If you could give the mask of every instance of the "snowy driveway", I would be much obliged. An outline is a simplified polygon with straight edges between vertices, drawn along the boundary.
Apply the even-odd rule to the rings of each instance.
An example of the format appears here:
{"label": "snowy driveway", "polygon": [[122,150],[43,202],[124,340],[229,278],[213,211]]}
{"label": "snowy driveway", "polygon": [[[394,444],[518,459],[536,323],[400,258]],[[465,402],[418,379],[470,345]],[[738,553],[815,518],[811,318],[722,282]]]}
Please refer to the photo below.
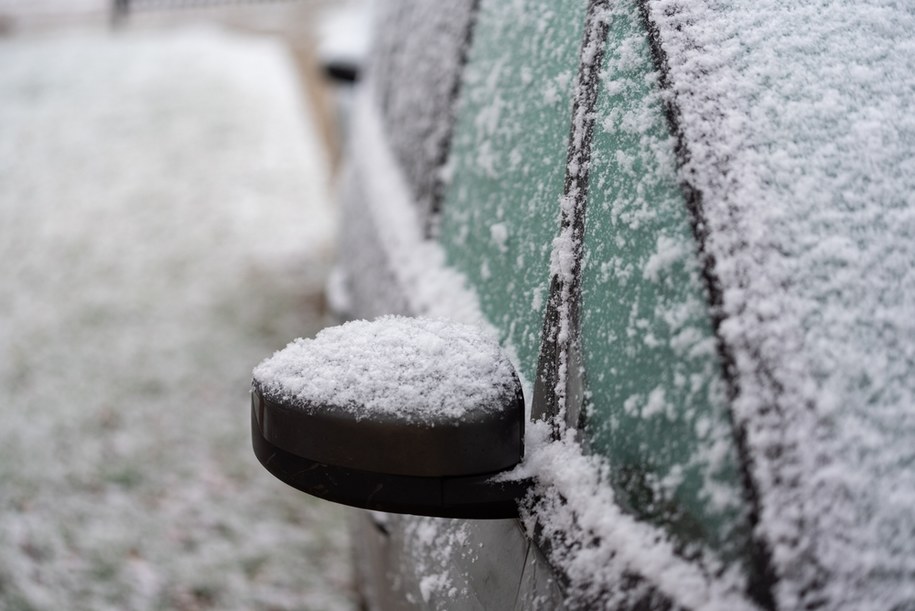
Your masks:
{"label": "snowy driveway", "polygon": [[40,609],[330,609],[351,607],[349,552],[341,515],[331,506],[286,488],[259,467],[250,449],[247,396],[251,367],[292,337],[312,335],[323,323],[322,290],[334,224],[326,199],[324,161],[302,105],[290,62],[277,42],[209,30],[164,34],[85,34],[0,41],[0,609]]}

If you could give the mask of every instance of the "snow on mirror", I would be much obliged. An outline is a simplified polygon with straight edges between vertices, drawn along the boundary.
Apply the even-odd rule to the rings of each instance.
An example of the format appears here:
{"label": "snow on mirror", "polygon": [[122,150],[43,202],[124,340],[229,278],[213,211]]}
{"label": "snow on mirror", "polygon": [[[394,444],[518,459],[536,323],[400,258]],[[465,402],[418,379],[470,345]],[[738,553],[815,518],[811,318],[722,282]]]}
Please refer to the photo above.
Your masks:
{"label": "snow on mirror", "polygon": [[475,518],[504,518],[517,516],[517,499],[526,491],[526,481],[493,481],[493,476],[513,468],[523,457],[524,405],[520,384],[513,366],[496,341],[473,327],[442,320],[389,316],[370,321],[355,321],[321,331],[314,339],[297,339],[254,368],[252,387],[252,432],[255,454],[268,471],[292,487],[324,499],[363,508],[431,516]]}

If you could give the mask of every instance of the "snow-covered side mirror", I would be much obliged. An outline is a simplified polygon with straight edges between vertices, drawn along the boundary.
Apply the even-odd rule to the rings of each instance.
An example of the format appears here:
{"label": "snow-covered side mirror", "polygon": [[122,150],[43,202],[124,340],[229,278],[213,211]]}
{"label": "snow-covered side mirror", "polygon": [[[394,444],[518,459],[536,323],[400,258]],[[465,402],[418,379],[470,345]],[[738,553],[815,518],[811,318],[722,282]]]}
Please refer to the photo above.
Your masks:
{"label": "snow-covered side mirror", "polygon": [[528,482],[494,477],[511,469],[523,459],[524,401],[516,372],[496,341],[470,326],[423,318],[384,317],[371,322],[355,321],[323,330],[312,340],[296,340],[255,368],[252,389],[252,431],[255,454],[268,471],[296,489],[335,502],[368,509],[442,517],[505,518],[517,516],[517,500],[526,490]]}

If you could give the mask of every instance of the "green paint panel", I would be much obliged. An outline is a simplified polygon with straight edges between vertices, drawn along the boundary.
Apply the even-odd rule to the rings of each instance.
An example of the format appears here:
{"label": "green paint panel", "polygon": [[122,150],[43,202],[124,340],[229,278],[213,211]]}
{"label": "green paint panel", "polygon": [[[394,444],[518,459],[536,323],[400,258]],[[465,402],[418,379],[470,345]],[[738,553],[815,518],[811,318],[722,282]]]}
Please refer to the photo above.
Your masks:
{"label": "green paint panel", "polygon": [[645,33],[635,5],[617,9],[611,25],[597,109],[586,220],[583,277],[582,329],[586,392],[587,435],[592,451],[608,457],[618,501],[632,512],[667,529],[684,550],[697,543],[715,550],[729,561],[745,557],[748,533],[736,449],[728,415],[721,369],[685,201],[677,183],[675,157]]}
{"label": "green paint panel", "polygon": [[559,201],[563,189],[573,90],[586,11],[586,2],[557,3],[547,0],[512,2],[483,0],[463,81],[449,167],[451,178],[443,203],[440,237],[450,263],[465,273],[480,295],[483,312],[518,352],[522,373],[532,382],[536,371],[542,321],[549,288],[549,258],[553,240],[558,231]]}

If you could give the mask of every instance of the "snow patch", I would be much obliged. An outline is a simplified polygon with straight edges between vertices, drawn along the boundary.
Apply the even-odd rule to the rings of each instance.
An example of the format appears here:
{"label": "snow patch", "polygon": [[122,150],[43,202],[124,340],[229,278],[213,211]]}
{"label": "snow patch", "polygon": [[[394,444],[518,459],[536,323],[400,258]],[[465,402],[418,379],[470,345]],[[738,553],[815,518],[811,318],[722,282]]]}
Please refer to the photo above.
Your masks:
{"label": "snow patch", "polygon": [[612,489],[606,482],[608,465],[599,457],[584,453],[574,430],[568,429],[560,440],[551,440],[551,429],[545,422],[534,422],[528,428],[529,452],[524,462],[516,470],[516,476],[536,474],[536,487],[521,505],[522,521],[531,536],[543,536],[554,544],[553,558],[561,561],[564,570],[570,579],[570,596],[581,605],[588,605],[587,601],[599,601],[603,608],[626,608],[627,603],[648,593],[645,583],[636,583],[629,589],[614,587],[633,575],[650,575],[652,583],[666,596],[687,608],[730,611],[755,609],[740,592],[741,578],[733,571],[720,566],[718,579],[710,577],[699,565],[683,559],[674,551],[673,544],[655,528],[624,512],[615,502]]}
{"label": "snow patch", "polygon": [[[211,30],[134,31],[131,27],[113,34],[107,31],[0,38],[0,398],[0,609],[296,609],[306,603],[319,610],[351,609],[350,547],[340,510],[284,486],[265,473],[251,454],[245,371],[295,333],[307,333],[321,325],[320,298],[335,222],[326,191],[326,163],[288,52],[278,40]],[[84,4],[86,0],[15,1],[19,7]]]}
{"label": "snow patch", "polygon": [[514,396],[516,380],[513,367],[495,340],[483,334],[475,327],[436,319],[386,316],[371,322],[360,320],[324,329],[313,339],[297,339],[254,368],[254,379],[268,394],[298,399],[304,409],[318,409],[326,405],[347,407],[359,417],[376,413],[397,414],[419,419],[433,415],[459,419],[468,412],[497,409]]}
{"label": "snow patch", "polygon": [[495,223],[490,226],[490,237],[492,241],[496,246],[500,253],[506,253],[508,249],[507,244],[509,233],[507,225],[503,222]]}
{"label": "snow patch", "polygon": [[668,63],[670,93],[689,155],[681,177],[701,193],[706,243],[723,296],[721,336],[733,355],[738,396],[733,404],[736,422],[744,429],[761,506],[758,533],[768,542],[779,581],[775,590],[779,608],[908,609],[915,600],[915,469],[915,376],[912,371],[915,358],[915,153],[915,10],[910,3],[832,0],[789,7],[778,1],[651,0],[646,5]]}

